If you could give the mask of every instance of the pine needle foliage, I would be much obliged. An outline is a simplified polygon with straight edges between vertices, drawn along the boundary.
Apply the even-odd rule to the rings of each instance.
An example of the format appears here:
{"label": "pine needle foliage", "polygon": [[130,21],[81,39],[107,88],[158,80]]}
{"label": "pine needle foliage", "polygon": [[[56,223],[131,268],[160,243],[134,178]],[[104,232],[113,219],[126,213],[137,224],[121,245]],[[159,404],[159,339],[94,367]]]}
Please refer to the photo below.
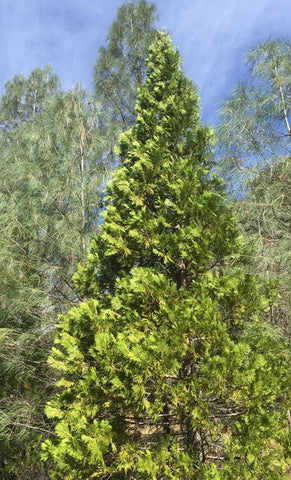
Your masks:
{"label": "pine needle foliage", "polygon": [[217,131],[221,146],[222,153],[221,164],[223,174],[231,183],[236,193],[250,187],[253,180],[265,170],[291,155],[290,107],[291,103],[291,68],[290,64],[291,46],[291,41],[275,40],[261,43],[251,50],[246,57],[247,74],[245,81],[237,86],[223,104],[219,112],[221,121]]}
{"label": "pine needle foliage", "polygon": [[278,280],[280,296],[278,305],[270,311],[269,317],[273,323],[280,324],[290,339],[291,329],[291,284],[290,275],[291,223],[290,204],[291,144],[291,41],[275,40],[259,44],[248,53],[247,58],[248,74],[245,82],[236,87],[222,106],[220,113],[220,124],[217,132],[221,147],[220,168],[229,182],[229,191],[242,200],[237,203],[238,213],[243,232],[257,247],[252,259],[254,271],[263,277]]}
{"label": "pine needle foliage", "polygon": [[127,2],[118,9],[117,15],[108,32],[106,46],[100,48],[98,57],[95,68],[94,83],[96,96],[102,103],[106,111],[108,111],[115,123],[121,122],[124,129],[132,125],[136,117],[135,106],[136,102],[137,88],[141,86],[145,80],[146,70],[145,59],[147,55],[148,48],[154,39],[155,33],[154,24],[156,17],[156,9],[154,5],[144,0],[134,2]]}
{"label": "pine needle foliage", "polygon": [[50,68],[34,70],[28,78],[17,76],[7,84],[5,93],[1,99],[0,112],[1,177],[0,182],[0,345],[1,390],[0,395],[0,477],[4,480],[14,478],[18,480],[41,478],[39,454],[41,441],[50,433],[49,423],[44,414],[44,406],[52,390],[51,372],[47,368],[46,360],[53,341],[53,329],[58,315],[78,303],[78,297],[72,284],[71,278],[79,261],[84,258],[90,238],[96,231],[100,208],[98,204],[100,187],[106,175],[106,170],[101,153],[102,148],[98,131],[98,110],[89,101],[88,94],[79,88],[67,93],[58,91],[58,82]]}
{"label": "pine needle foliage", "polygon": [[120,133],[131,127],[135,121],[137,113],[135,107],[138,88],[143,84],[146,76],[146,68],[145,61],[149,47],[155,38],[156,30],[154,26],[156,18],[156,9],[154,5],[144,0],[126,2],[118,9],[116,17],[109,30],[106,39],[106,44],[99,49],[94,75],[94,88],[96,100],[102,105],[102,130],[107,144],[104,153],[110,160],[117,161],[114,152],[114,147],[118,141]]}
{"label": "pine needle foliage", "polygon": [[47,295],[44,289],[43,273],[45,269],[39,267],[41,262],[38,250],[37,226],[43,213],[36,192],[37,174],[35,170],[37,159],[28,154],[35,138],[31,134],[48,98],[57,93],[59,86],[58,80],[49,67],[32,71],[28,79],[18,75],[5,85],[5,94],[1,97],[0,112],[1,177],[0,182],[0,231],[1,235],[0,256],[0,360],[1,379],[0,400],[0,476],[3,480],[15,478],[22,479],[34,478],[33,470],[41,477],[37,452],[42,439],[41,428],[45,432],[47,422],[43,415],[44,399],[48,393],[48,387],[51,383],[44,360],[52,337],[41,326],[47,306]]}
{"label": "pine needle foliage", "polygon": [[43,458],[52,462],[51,480],[123,479],[182,480],[204,479],[284,479],[286,453],[288,382],[287,354],[280,338],[259,317],[268,306],[269,299],[255,277],[240,270],[239,260],[244,249],[235,219],[227,204],[220,179],[211,175],[211,130],[200,125],[197,93],[181,70],[180,57],[166,34],[159,33],[149,52],[147,63],[147,80],[138,95],[136,124],[120,137],[119,150],[121,164],[107,187],[106,206],[102,228],[92,242],[86,265],[80,267],[74,279],[84,302],[61,317],[49,363],[58,376],[58,393],[47,405],[45,414],[55,422],[56,438],[43,443]]}

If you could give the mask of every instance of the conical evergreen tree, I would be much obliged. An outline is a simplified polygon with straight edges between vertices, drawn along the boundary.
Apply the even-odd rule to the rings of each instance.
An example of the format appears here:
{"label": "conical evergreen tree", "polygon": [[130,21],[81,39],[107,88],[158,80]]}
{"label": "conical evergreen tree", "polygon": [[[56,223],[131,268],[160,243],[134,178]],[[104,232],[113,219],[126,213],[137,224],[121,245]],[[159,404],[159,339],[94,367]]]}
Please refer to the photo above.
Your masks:
{"label": "conical evergreen tree", "polygon": [[258,317],[269,304],[254,276],[239,271],[239,259],[244,250],[235,220],[226,203],[220,180],[210,175],[210,157],[211,131],[200,125],[197,96],[191,83],[181,71],[179,55],[172,46],[169,37],[161,33],[150,49],[147,63],[148,77],[138,96],[136,125],[120,137],[119,151],[121,164],[108,186],[104,222],[100,232],[93,241],[85,267],[80,267],[75,280],[84,302],[61,317],[53,349],[49,361],[59,375],[59,392],[47,405],[46,414],[56,422],[56,439],[43,444],[44,459],[53,461],[52,479],[200,479],[284,479],[284,439],[287,430],[286,409],[288,386],[286,355],[281,342]]}

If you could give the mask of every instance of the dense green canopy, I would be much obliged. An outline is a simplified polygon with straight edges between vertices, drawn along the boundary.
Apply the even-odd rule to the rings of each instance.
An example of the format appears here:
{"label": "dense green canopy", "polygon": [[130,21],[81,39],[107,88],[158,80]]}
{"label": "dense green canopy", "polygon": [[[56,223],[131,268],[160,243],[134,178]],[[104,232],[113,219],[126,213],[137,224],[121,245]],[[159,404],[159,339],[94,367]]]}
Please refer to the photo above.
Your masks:
{"label": "dense green canopy", "polygon": [[269,306],[270,298],[265,287],[259,284],[256,276],[246,273],[240,262],[245,250],[235,219],[227,204],[220,180],[211,174],[211,131],[200,124],[196,91],[181,70],[180,58],[167,35],[160,33],[150,49],[147,64],[147,80],[138,95],[136,124],[119,138],[120,164],[106,190],[104,221],[99,234],[93,240],[86,264],[79,268],[74,280],[83,302],[61,318],[49,362],[58,376],[58,392],[47,405],[46,414],[55,421],[56,437],[43,444],[43,458],[52,462],[51,479],[74,480],[99,478],[124,479],[278,479],[284,478],[286,453],[288,378],[286,351],[280,339],[259,317]]}

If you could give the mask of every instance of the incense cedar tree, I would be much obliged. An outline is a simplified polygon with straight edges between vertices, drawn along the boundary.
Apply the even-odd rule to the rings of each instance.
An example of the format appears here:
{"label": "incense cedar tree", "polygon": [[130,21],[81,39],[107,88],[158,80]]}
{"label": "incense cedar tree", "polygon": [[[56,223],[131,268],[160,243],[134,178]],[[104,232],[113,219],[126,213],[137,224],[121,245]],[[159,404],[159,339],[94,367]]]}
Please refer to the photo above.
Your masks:
{"label": "incense cedar tree", "polygon": [[121,163],[108,186],[104,222],[99,233],[92,242],[86,265],[79,268],[75,280],[84,302],[61,317],[49,362],[58,374],[58,393],[47,405],[46,414],[55,421],[56,437],[43,443],[43,458],[52,462],[51,479],[108,479],[279,479],[284,478],[287,434],[286,406],[288,389],[286,351],[271,328],[260,320],[260,315],[268,306],[268,299],[261,291],[256,278],[240,268],[239,259],[244,249],[235,219],[226,203],[220,180],[210,175],[210,149],[211,131],[200,124],[196,91],[180,69],[180,58],[167,35],[160,33],[150,48],[147,62],[148,76],[138,95],[136,125],[120,137],[119,152]]}

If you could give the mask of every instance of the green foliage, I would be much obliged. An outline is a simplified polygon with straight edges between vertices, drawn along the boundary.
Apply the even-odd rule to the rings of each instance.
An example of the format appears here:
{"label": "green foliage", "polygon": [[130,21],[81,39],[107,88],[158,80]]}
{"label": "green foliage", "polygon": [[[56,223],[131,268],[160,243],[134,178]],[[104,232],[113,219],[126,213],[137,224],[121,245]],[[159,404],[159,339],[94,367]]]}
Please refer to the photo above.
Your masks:
{"label": "green foliage", "polygon": [[237,203],[240,222],[244,231],[257,247],[256,252],[252,259],[254,271],[263,277],[278,281],[280,294],[279,305],[271,310],[269,316],[271,321],[281,324],[290,337],[291,328],[290,251],[291,246],[290,227],[290,167],[291,145],[290,114],[291,96],[290,41],[269,41],[258,46],[250,52],[247,58],[250,71],[246,82],[235,89],[224,104],[221,113],[221,123],[218,129],[218,135],[222,149],[220,161],[224,175],[228,179],[233,193],[244,200]]}
{"label": "green foliage", "polygon": [[243,272],[240,260],[246,252],[233,214],[226,202],[220,179],[210,175],[212,131],[200,125],[196,91],[181,71],[179,56],[166,34],[159,33],[149,51],[147,78],[138,95],[136,124],[120,137],[119,152],[121,163],[106,190],[106,208],[100,233],[93,239],[86,264],[80,267],[74,279],[80,296],[88,299],[60,318],[49,362],[58,375],[58,392],[47,405],[46,413],[55,423],[56,437],[43,443],[43,458],[52,462],[51,476],[52,480],[106,479],[218,479],[283,479],[285,474],[288,426],[286,414],[290,383],[286,349],[280,337],[260,319],[270,300],[255,276]]}
{"label": "green foliage", "polygon": [[37,252],[37,232],[35,227],[37,223],[38,203],[34,195],[35,187],[32,164],[27,157],[29,137],[27,133],[40,114],[48,97],[56,93],[59,82],[49,67],[33,71],[28,79],[18,76],[6,85],[6,91],[1,100],[0,114],[1,128],[0,138],[1,150],[0,215],[1,246],[0,251],[1,280],[0,285],[0,358],[1,380],[0,413],[0,464],[1,478],[32,478],[33,470],[41,478],[42,467],[38,468],[39,460],[38,450],[42,437],[41,429],[46,430],[46,420],[43,415],[44,397],[47,397],[50,383],[43,355],[48,351],[52,335],[48,335],[46,330],[41,328],[41,315],[46,307],[46,296],[41,291],[43,283]]}
{"label": "green foliage", "polygon": [[291,154],[290,145],[290,126],[289,122],[291,98],[290,42],[276,41],[270,41],[259,45],[250,52],[247,57],[247,64],[249,68],[249,74],[247,80],[233,91],[221,108],[221,122],[218,132],[222,148],[224,173],[228,179],[232,180],[236,189],[246,187],[258,174]]}
{"label": "green foliage", "polygon": [[0,405],[0,449],[2,460],[0,464],[1,478],[6,479],[13,474],[19,479],[30,479],[35,475],[40,478],[39,444],[51,432],[43,412],[45,402],[52,390],[51,372],[47,369],[46,358],[51,347],[53,335],[52,331],[58,314],[76,303],[78,298],[72,285],[71,278],[77,264],[84,256],[92,231],[96,232],[96,226],[99,216],[98,198],[101,184],[106,176],[106,169],[100,153],[102,148],[98,131],[98,110],[89,101],[88,95],[79,89],[66,93],[56,91],[57,80],[49,68],[33,71],[28,79],[17,77],[9,83],[1,102],[0,115],[2,126],[0,137],[1,150],[0,219],[1,242],[0,253],[1,278],[0,287],[0,366],[2,374]]}
{"label": "green foliage", "polygon": [[108,175],[108,159],[118,134],[126,125],[121,126],[121,117],[132,123],[137,87],[143,81],[145,70],[144,59],[153,34],[154,7],[143,1],[123,5],[108,35],[108,47],[101,49],[96,68],[95,84],[97,93],[93,98],[79,87],[69,92],[60,92],[58,79],[50,66],[34,70],[27,79],[19,75],[6,84],[0,107],[1,178],[0,183],[0,226],[1,236],[0,259],[1,272],[0,293],[0,365],[3,379],[0,400],[0,476],[4,479],[48,478],[46,472],[39,464],[39,446],[44,437],[52,434],[50,424],[44,417],[43,408],[53,389],[51,373],[45,362],[52,343],[53,331],[58,314],[65,311],[80,300],[71,280],[78,262],[83,259],[91,237],[98,227],[101,206],[100,189]]}
{"label": "green foliage", "polygon": [[144,0],[133,2],[126,2],[117,10],[117,15],[108,32],[106,46],[99,49],[99,53],[95,68],[94,82],[96,99],[102,105],[102,123],[104,136],[107,142],[106,152],[109,158],[114,158],[113,148],[116,143],[121,132],[132,126],[136,118],[135,106],[138,88],[143,84],[146,74],[146,67],[145,62],[149,46],[154,39],[155,35],[154,23],[156,18],[156,9],[154,5]]}
{"label": "green foliage", "polygon": [[291,280],[290,276],[291,264],[290,252],[291,248],[290,211],[291,168],[290,158],[287,158],[262,172],[252,184],[250,192],[244,200],[239,203],[238,208],[242,229],[250,240],[256,245],[256,254],[253,258],[253,269],[263,277],[277,282],[280,295],[270,310],[268,315],[271,322],[282,326],[289,338],[291,334]]}
{"label": "green foliage", "polygon": [[0,124],[9,130],[21,125],[22,122],[32,120],[42,110],[43,104],[50,94],[54,94],[59,88],[59,78],[54,74],[50,65],[42,69],[38,68],[32,71],[30,75],[27,79],[20,75],[16,75],[13,80],[6,83],[5,88],[5,95],[1,98],[0,115]]}

